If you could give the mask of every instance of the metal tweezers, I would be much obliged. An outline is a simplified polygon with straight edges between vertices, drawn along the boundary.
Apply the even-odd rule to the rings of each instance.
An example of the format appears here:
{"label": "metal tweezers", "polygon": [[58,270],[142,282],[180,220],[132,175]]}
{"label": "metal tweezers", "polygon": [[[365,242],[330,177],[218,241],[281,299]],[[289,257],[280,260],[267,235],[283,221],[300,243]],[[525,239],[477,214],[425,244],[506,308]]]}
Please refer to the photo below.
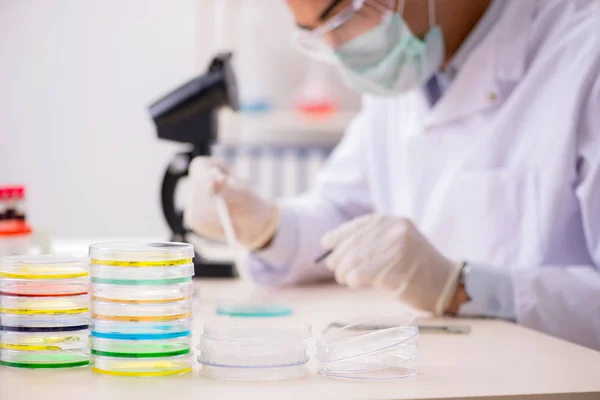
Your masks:
{"label": "metal tweezers", "polygon": [[[459,334],[469,334],[471,330],[470,326],[466,325],[419,325],[419,333],[436,333]],[[353,326],[352,330],[361,331],[363,330],[367,331],[380,330],[393,328],[394,326],[375,325],[363,324],[360,324]],[[327,326],[326,331],[332,328],[341,328],[349,324],[346,323],[338,322],[334,321]]]}

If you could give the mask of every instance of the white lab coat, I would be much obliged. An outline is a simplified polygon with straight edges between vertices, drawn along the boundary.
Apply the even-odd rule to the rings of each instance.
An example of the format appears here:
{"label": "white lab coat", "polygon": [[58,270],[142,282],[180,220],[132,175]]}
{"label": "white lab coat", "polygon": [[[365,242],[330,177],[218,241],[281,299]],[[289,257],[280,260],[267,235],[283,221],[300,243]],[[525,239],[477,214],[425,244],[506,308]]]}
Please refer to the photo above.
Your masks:
{"label": "white lab coat", "polygon": [[347,220],[366,213],[378,212],[410,218],[440,251],[450,258],[509,269],[512,276],[517,320],[523,325],[600,349],[600,4],[594,0],[508,0],[500,19],[470,56],[442,98],[431,108],[421,90],[393,98],[365,98],[364,106],[326,166],[313,194],[283,204],[284,221],[293,217],[297,246],[284,273],[273,269],[267,263],[252,261],[251,273],[258,282],[274,285],[294,284],[331,276],[322,264],[314,266],[313,259],[323,251],[319,242],[324,233]]}

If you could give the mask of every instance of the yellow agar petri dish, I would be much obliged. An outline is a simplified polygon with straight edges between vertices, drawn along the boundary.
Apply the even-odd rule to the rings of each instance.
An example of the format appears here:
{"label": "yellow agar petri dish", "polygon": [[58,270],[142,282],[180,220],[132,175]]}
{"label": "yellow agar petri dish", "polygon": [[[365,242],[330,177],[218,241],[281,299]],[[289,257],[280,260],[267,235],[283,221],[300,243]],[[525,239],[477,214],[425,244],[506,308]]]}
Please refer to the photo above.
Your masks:
{"label": "yellow agar petri dish", "polygon": [[92,265],[100,265],[127,268],[162,267],[176,266],[188,264],[191,264],[194,256],[194,250],[192,245],[186,243],[168,242],[157,242],[153,243],[141,242],[104,242],[90,245],[89,255]]}
{"label": "yellow agar petri dish", "polygon": [[8,314],[29,315],[64,315],[84,313],[88,312],[90,301],[89,295],[79,295],[77,296],[55,297],[30,297],[8,296],[0,296],[0,313]]}
{"label": "yellow agar petri dish", "polygon": [[82,330],[73,332],[50,332],[46,333],[38,332],[34,333],[26,332],[0,332],[0,348],[6,349],[28,351],[61,351],[84,350],[88,347],[89,339],[89,330]]}
{"label": "yellow agar petri dish", "polygon": [[3,258],[0,262],[0,278],[19,279],[71,279],[89,276],[89,270],[86,261],[81,258],[46,255],[38,255],[36,256],[12,256]]}
{"label": "yellow agar petri dish", "polygon": [[146,377],[156,377],[178,375],[184,374],[192,371],[192,357],[189,355],[178,356],[159,359],[128,359],[97,356],[92,356],[92,370],[97,373],[106,375],[117,376]]}

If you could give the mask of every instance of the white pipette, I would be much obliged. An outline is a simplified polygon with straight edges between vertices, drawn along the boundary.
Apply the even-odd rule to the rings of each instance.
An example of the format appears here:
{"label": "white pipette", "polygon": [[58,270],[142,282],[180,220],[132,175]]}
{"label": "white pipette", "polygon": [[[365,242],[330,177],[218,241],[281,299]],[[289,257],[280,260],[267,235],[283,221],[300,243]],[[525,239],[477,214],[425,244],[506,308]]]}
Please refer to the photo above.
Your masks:
{"label": "white pipette", "polygon": [[[220,193],[216,193],[215,198],[217,211],[222,228],[224,232],[226,241],[228,245],[234,252],[237,247],[238,243],[237,238],[227,205],[223,197]],[[215,180],[223,180],[224,176],[222,172],[216,167],[212,171]],[[234,256],[234,262],[236,269],[238,268],[235,255]]]}

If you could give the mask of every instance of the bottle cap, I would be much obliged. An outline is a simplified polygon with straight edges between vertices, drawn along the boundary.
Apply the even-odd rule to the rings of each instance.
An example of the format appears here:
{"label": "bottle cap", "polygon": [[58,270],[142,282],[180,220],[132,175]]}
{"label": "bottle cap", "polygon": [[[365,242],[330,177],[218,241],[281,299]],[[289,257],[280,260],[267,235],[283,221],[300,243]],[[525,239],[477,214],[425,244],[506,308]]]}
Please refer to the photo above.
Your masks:
{"label": "bottle cap", "polygon": [[0,221],[0,237],[15,236],[28,235],[32,233],[32,229],[30,225],[23,221],[15,220],[10,220],[6,221]]}

